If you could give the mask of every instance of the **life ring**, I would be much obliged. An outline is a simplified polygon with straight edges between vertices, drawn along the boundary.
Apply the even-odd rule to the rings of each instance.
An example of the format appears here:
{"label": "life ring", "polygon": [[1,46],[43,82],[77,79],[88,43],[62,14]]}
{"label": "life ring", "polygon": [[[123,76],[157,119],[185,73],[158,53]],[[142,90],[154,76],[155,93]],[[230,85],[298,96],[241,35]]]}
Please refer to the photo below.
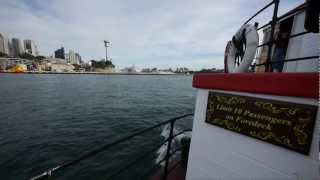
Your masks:
{"label": "life ring", "polygon": [[256,28],[256,26],[248,24],[245,24],[238,30],[234,36],[233,35],[232,41],[228,41],[225,51],[224,63],[225,65],[225,72],[228,73],[236,73],[247,72],[254,58],[258,44],[259,40],[259,37]]}

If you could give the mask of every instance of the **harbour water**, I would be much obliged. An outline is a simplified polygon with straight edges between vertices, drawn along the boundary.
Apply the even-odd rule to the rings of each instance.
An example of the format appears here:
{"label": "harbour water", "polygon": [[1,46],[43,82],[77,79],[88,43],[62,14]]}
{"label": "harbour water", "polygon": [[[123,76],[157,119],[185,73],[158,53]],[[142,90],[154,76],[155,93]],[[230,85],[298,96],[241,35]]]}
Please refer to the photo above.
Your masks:
{"label": "harbour water", "polygon": [[[192,87],[192,76],[176,75],[169,76],[127,75],[70,75],[10,74],[0,74],[0,179],[26,179],[45,170],[77,157],[81,154],[138,130],[142,129],[176,116],[193,112],[195,100],[195,91]],[[61,171],[57,174],[56,179],[104,179],[117,169],[135,157],[142,154],[163,140],[162,129],[159,128],[143,136],[135,138],[129,142],[114,147],[65,170]],[[141,175],[147,168],[153,166],[157,157],[157,152],[145,157],[142,161],[116,179],[144,179]],[[192,117],[178,123],[178,128],[190,127],[192,123]]]}

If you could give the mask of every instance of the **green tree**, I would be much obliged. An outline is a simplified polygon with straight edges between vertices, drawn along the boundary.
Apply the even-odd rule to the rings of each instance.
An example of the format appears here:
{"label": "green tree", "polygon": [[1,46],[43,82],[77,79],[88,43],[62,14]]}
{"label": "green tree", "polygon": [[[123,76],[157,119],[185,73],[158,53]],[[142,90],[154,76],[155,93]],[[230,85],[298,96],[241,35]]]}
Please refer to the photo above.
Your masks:
{"label": "green tree", "polygon": [[43,56],[39,55],[41,56],[36,56],[35,59],[36,60],[40,61],[45,59],[47,57]]}
{"label": "green tree", "polygon": [[36,58],[31,54],[27,53],[22,53],[24,54],[20,54],[19,57],[24,59],[33,60]]}
{"label": "green tree", "polygon": [[8,57],[8,55],[2,52],[0,52],[0,57]]}
{"label": "green tree", "polygon": [[91,60],[92,66],[92,67],[96,68],[100,68],[104,69],[105,68],[110,67],[114,68],[115,67],[112,63],[111,61],[106,61],[103,59],[99,61],[93,60]]}

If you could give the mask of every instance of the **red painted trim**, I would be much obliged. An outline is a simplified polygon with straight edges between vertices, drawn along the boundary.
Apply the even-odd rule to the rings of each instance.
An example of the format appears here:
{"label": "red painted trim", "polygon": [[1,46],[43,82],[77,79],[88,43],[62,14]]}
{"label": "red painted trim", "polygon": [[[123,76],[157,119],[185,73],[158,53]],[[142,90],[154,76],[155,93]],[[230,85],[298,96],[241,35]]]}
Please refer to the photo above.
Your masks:
{"label": "red painted trim", "polygon": [[319,73],[237,73],[231,74],[221,73],[217,74],[203,73],[194,74],[193,79],[193,87],[197,88],[206,89],[212,89],[234,91],[276,95],[315,98],[319,98]]}

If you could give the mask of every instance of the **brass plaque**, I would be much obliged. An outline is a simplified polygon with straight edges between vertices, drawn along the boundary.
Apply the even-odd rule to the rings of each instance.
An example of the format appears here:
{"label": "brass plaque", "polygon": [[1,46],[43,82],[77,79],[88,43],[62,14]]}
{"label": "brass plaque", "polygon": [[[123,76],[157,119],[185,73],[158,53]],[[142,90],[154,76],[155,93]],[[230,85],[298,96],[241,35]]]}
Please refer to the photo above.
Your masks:
{"label": "brass plaque", "polygon": [[317,110],[317,106],[293,103],[260,98],[213,92],[209,92],[206,116],[206,122],[232,131],[283,147],[307,155],[309,154]]}

